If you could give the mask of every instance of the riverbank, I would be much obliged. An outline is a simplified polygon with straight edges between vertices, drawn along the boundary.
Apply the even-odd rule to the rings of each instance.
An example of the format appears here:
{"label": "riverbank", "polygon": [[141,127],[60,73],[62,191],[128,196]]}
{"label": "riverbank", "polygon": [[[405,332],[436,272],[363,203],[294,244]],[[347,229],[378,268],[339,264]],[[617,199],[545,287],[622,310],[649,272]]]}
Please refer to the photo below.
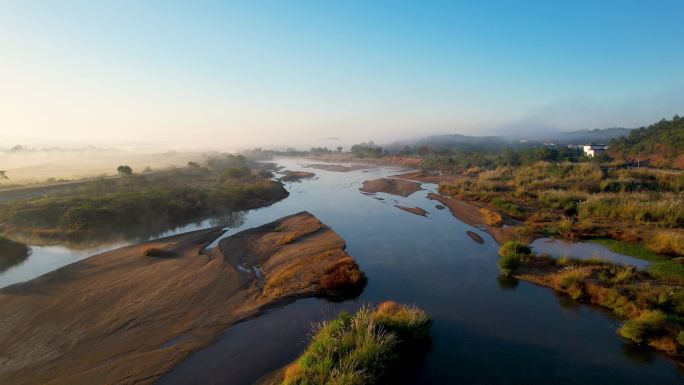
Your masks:
{"label": "riverbank", "polygon": [[344,250],[345,243],[338,235],[310,214],[303,212],[225,238],[208,254],[203,248],[225,232],[217,227],[165,238],[104,253],[70,265],[27,282],[0,289],[0,338],[3,342],[0,352],[0,381],[4,384],[53,383],[83,384],[104,383],[152,383],[190,354],[215,340],[228,326],[257,314],[262,310],[307,296],[357,295],[366,280],[354,261]]}

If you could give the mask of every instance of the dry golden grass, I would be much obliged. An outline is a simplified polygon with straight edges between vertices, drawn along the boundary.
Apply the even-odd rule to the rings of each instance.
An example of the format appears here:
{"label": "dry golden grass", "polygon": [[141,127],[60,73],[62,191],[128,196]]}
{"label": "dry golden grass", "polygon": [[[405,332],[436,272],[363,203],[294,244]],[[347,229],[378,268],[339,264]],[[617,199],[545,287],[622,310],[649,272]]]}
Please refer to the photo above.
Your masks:
{"label": "dry golden grass", "polygon": [[490,210],[486,208],[480,208],[479,211],[481,213],[484,223],[490,226],[501,226],[503,223],[503,218],[499,214],[494,211]]}
{"label": "dry golden grass", "polygon": [[167,257],[172,255],[173,254],[169,251],[159,247],[150,245],[143,248],[143,252],[142,252],[144,256],[161,257]]}

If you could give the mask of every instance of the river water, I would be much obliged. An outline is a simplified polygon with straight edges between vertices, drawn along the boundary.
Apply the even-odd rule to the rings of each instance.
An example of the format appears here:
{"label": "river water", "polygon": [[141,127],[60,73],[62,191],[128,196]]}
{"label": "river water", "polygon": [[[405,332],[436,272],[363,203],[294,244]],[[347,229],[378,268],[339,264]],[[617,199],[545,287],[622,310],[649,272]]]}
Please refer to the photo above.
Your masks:
{"label": "river water", "polygon": [[[304,210],[311,212],[345,239],[348,253],[355,258],[370,280],[360,298],[339,303],[318,299],[300,300],[229,328],[218,342],[195,353],[160,380],[159,384],[251,384],[261,376],[294,360],[305,347],[313,322],[332,317],[342,309],[352,310],[362,305],[390,299],[420,306],[433,317],[432,348],[425,358],[407,376],[406,383],[419,384],[683,384],[684,376],[673,361],[652,350],[636,347],[620,338],[616,333],[621,321],[597,308],[578,304],[545,288],[526,283],[500,279],[496,264],[498,247],[489,235],[454,218],[449,211],[435,209],[436,202],[426,198],[427,193],[436,189],[437,185],[423,184],[425,189],[405,198],[379,193],[373,197],[357,191],[363,181],[398,173],[398,169],[380,168],[343,173],[303,168],[310,161],[285,159],[277,161],[287,169],[316,172],[316,178],[287,184],[290,197],[271,206],[242,213],[228,234],[259,225]],[[429,214],[425,218],[401,210],[393,204],[426,209]],[[180,232],[210,225],[212,221],[204,221],[167,232]],[[465,232],[472,231],[483,237],[484,244],[475,243]],[[27,272],[23,279],[32,278]]]}

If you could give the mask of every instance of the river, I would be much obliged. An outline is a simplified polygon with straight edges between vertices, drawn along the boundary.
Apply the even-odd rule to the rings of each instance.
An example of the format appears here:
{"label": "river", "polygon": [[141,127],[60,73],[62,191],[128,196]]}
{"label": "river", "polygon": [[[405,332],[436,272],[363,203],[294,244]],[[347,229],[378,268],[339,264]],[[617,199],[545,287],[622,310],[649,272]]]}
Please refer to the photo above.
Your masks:
{"label": "river", "polygon": [[[498,247],[489,235],[454,218],[449,211],[435,209],[436,202],[426,198],[427,193],[437,189],[435,184],[422,184],[425,189],[405,198],[380,193],[374,196],[363,195],[357,190],[364,180],[383,177],[397,173],[398,169],[384,167],[350,172],[334,172],[304,168],[305,160],[283,159],[277,161],[287,169],[316,172],[316,178],[287,184],[291,196],[271,206],[242,213],[227,235],[304,210],[311,212],[345,239],[348,253],[354,256],[369,279],[367,287],[358,299],[337,303],[316,299],[301,300],[230,327],[216,343],[195,353],[160,380],[159,384],[250,384],[263,375],[295,359],[306,345],[312,322],[332,317],[342,309],[350,310],[389,299],[404,303],[415,304],[427,311],[434,320],[431,350],[406,379],[406,383],[423,384],[683,384],[684,379],[675,362],[652,350],[634,346],[616,335],[620,320],[595,307],[578,304],[546,288],[527,283],[500,279],[496,264]],[[33,268],[13,272],[14,281],[28,279],[54,268],[61,263],[45,267],[47,256],[34,253],[28,260]],[[72,261],[84,257],[88,252],[61,247],[52,250],[57,257]],[[397,209],[394,205],[417,206],[429,211],[426,218]],[[168,231],[165,235],[208,226],[213,222],[207,220]],[[473,241],[465,232],[472,231],[484,238],[482,245]],[[20,264],[0,274],[0,283],[9,281],[4,277]],[[101,248],[119,246],[124,241]]]}

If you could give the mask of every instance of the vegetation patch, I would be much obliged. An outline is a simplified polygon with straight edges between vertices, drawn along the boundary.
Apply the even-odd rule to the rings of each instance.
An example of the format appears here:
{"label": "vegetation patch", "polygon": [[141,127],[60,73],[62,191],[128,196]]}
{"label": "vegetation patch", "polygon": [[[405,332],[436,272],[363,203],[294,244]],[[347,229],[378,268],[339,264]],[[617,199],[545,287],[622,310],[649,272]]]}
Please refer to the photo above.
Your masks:
{"label": "vegetation patch", "polygon": [[169,228],[212,215],[219,215],[270,204],[287,196],[287,192],[281,183],[265,178],[259,165],[240,156],[226,155],[208,158],[205,166],[194,164],[185,168],[149,173],[137,174],[126,168],[119,179],[100,179],[82,183],[79,188],[38,198],[3,203],[0,207],[0,233],[7,233],[23,237],[37,236],[51,240],[91,239],[129,232],[138,234],[142,228],[155,234]]}
{"label": "vegetation patch", "polygon": [[[626,320],[618,332],[622,336],[638,344],[648,345],[676,357],[680,362],[684,362],[684,349],[679,341],[684,341],[684,283],[681,279],[684,275],[684,265],[668,260],[654,263],[648,272],[640,271],[633,267],[596,260],[582,260],[566,258],[555,260],[547,256],[520,253],[521,244],[506,243],[500,251],[500,255],[509,257],[518,256],[513,274],[517,278],[550,287],[569,296],[573,299],[598,305],[610,309],[614,314]],[[637,254],[647,255],[648,249],[630,248]],[[603,243],[618,248],[631,247],[609,241]]]}
{"label": "vegetation patch", "polygon": [[4,272],[11,267],[20,263],[27,259],[30,254],[30,249],[25,244],[8,239],[4,237],[0,236],[0,272]]}
{"label": "vegetation patch", "polygon": [[286,368],[282,385],[304,384],[312,385],[335,384],[381,384],[400,376],[402,363],[409,362],[411,358],[423,353],[429,341],[430,318],[424,311],[414,306],[408,306],[389,301],[381,304],[375,309],[364,307],[352,315],[344,312],[334,319],[315,326],[313,338],[306,350],[298,360]]}

